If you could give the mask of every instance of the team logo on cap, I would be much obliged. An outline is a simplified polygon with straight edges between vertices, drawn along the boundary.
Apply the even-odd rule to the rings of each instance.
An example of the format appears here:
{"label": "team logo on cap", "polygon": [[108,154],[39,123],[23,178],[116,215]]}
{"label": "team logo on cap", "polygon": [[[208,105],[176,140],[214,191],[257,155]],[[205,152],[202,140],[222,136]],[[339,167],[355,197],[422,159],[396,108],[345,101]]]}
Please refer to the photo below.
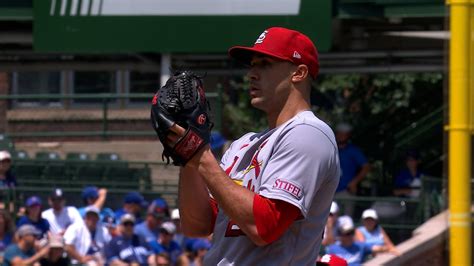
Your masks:
{"label": "team logo on cap", "polygon": [[293,56],[293,58],[301,59],[301,55],[296,51],[294,51]]}
{"label": "team logo on cap", "polygon": [[266,29],[264,32],[260,34],[260,35],[256,41],[255,44],[258,44],[263,43],[263,42],[266,37],[266,35],[268,32]]}

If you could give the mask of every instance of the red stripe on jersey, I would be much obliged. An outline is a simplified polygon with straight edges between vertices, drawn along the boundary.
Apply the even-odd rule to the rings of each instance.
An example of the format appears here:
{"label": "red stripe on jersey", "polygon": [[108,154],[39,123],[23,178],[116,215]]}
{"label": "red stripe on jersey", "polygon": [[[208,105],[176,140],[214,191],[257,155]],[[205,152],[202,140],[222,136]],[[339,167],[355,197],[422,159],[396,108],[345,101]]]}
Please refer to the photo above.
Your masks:
{"label": "red stripe on jersey", "polygon": [[232,169],[236,163],[239,158],[240,157],[236,156],[235,155],[233,163],[225,170],[225,172],[229,177],[231,170],[232,172]]}
{"label": "red stripe on jersey", "polygon": [[279,200],[266,198],[257,194],[255,194],[253,202],[253,214],[258,234],[266,243],[272,243],[283,235],[292,223],[300,217],[301,212],[297,207],[287,202]]}
{"label": "red stripe on jersey", "polygon": [[214,228],[217,217],[218,211],[219,210],[217,201],[213,198],[210,198],[209,202],[212,210],[212,216],[211,231],[214,231]]}
{"label": "red stripe on jersey", "polygon": [[240,150],[250,145],[248,144],[243,144],[240,148]]}

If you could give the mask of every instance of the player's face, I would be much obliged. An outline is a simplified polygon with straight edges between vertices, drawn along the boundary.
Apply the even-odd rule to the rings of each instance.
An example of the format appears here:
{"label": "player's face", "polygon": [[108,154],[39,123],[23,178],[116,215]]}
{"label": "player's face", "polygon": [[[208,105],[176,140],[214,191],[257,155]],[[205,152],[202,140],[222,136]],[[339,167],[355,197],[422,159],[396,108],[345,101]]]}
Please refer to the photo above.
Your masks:
{"label": "player's face", "polygon": [[0,162],[0,173],[4,173],[8,171],[10,169],[11,165],[11,161],[9,160],[3,160],[1,161]]}
{"label": "player's face", "polygon": [[95,230],[97,226],[97,224],[99,220],[99,216],[97,214],[93,213],[87,213],[84,220],[87,227],[91,230]]}
{"label": "player's face", "polygon": [[22,238],[24,242],[27,247],[32,248],[34,245],[36,240],[36,236],[32,234],[27,234],[29,235],[24,235]]}
{"label": "player's face", "polygon": [[38,219],[40,216],[41,209],[41,205],[35,205],[28,207],[28,215],[34,219]]}
{"label": "player's face", "polygon": [[250,82],[250,88],[251,104],[255,107],[267,113],[278,112],[282,109],[289,95],[291,86],[291,77],[296,67],[289,62],[262,55],[256,55],[252,58],[248,75]]}
{"label": "player's face", "polygon": [[377,223],[377,221],[371,218],[367,218],[363,220],[363,224],[368,230],[372,230],[376,227]]}
{"label": "player's face", "polygon": [[129,236],[133,235],[134,225],[134,223],[132,222],[126,222],[122,224],[122,231],[124,235]]}

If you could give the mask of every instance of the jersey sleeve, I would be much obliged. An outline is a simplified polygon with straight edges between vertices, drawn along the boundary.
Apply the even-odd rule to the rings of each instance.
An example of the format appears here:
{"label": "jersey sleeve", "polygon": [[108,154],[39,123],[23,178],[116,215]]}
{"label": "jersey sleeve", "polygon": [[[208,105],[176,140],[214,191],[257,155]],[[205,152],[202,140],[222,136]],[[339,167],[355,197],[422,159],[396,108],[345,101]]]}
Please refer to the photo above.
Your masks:
{"label": "jersey sleeve", "polygon": [[64,234],[64,243],[67,245],[74,245],[74,243],[76,236],[76,227],[74,226],[69,226],[66,230]]}
{"label": "jersey sleeve", "polygon": [[330,176],[336,176],[339,168],[337,149],[326,134],[314,126],[306,124],[300,124],[282,133],[280,138],[276,143],[271,156],[263,171],[261,185],[258,193],[265,197],[285,201],[299,208],[303,216],[306,217],[313,198],[323,182]]}
{"label": "jersey sleeve", "polygon": [[69,214],[70,212],[71,218],[72,223],[81,222],[83,221],[83,219],[76,207],[69,206],[68,209]]}

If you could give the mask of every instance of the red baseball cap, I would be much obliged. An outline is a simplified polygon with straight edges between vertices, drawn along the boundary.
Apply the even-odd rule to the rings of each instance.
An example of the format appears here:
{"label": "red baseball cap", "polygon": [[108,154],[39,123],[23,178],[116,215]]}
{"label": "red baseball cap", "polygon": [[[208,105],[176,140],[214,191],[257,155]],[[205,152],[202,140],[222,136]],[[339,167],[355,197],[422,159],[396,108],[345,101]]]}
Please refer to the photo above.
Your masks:
{"label": "red baseball cap", "polygon": [[319,259],[316,264],[318,266],[346,266],[348,265],[347,261],[342,258],[335,255],[326,254]]}
{"label": "red baseball cap", "polygon": [[308,67],[310,75],[314,78],[316,77],[319,71],[319,65],[318,52],[313,42],[305,35],[297,31],[280,27],[267,28],[263,33],[262,32],[252,47],[238,46],[231,47],[228,52],[231,57],[244,63],[249,64],[253,54],[258,53],[266,55],[291,62],[297,65],[304,64]]}

